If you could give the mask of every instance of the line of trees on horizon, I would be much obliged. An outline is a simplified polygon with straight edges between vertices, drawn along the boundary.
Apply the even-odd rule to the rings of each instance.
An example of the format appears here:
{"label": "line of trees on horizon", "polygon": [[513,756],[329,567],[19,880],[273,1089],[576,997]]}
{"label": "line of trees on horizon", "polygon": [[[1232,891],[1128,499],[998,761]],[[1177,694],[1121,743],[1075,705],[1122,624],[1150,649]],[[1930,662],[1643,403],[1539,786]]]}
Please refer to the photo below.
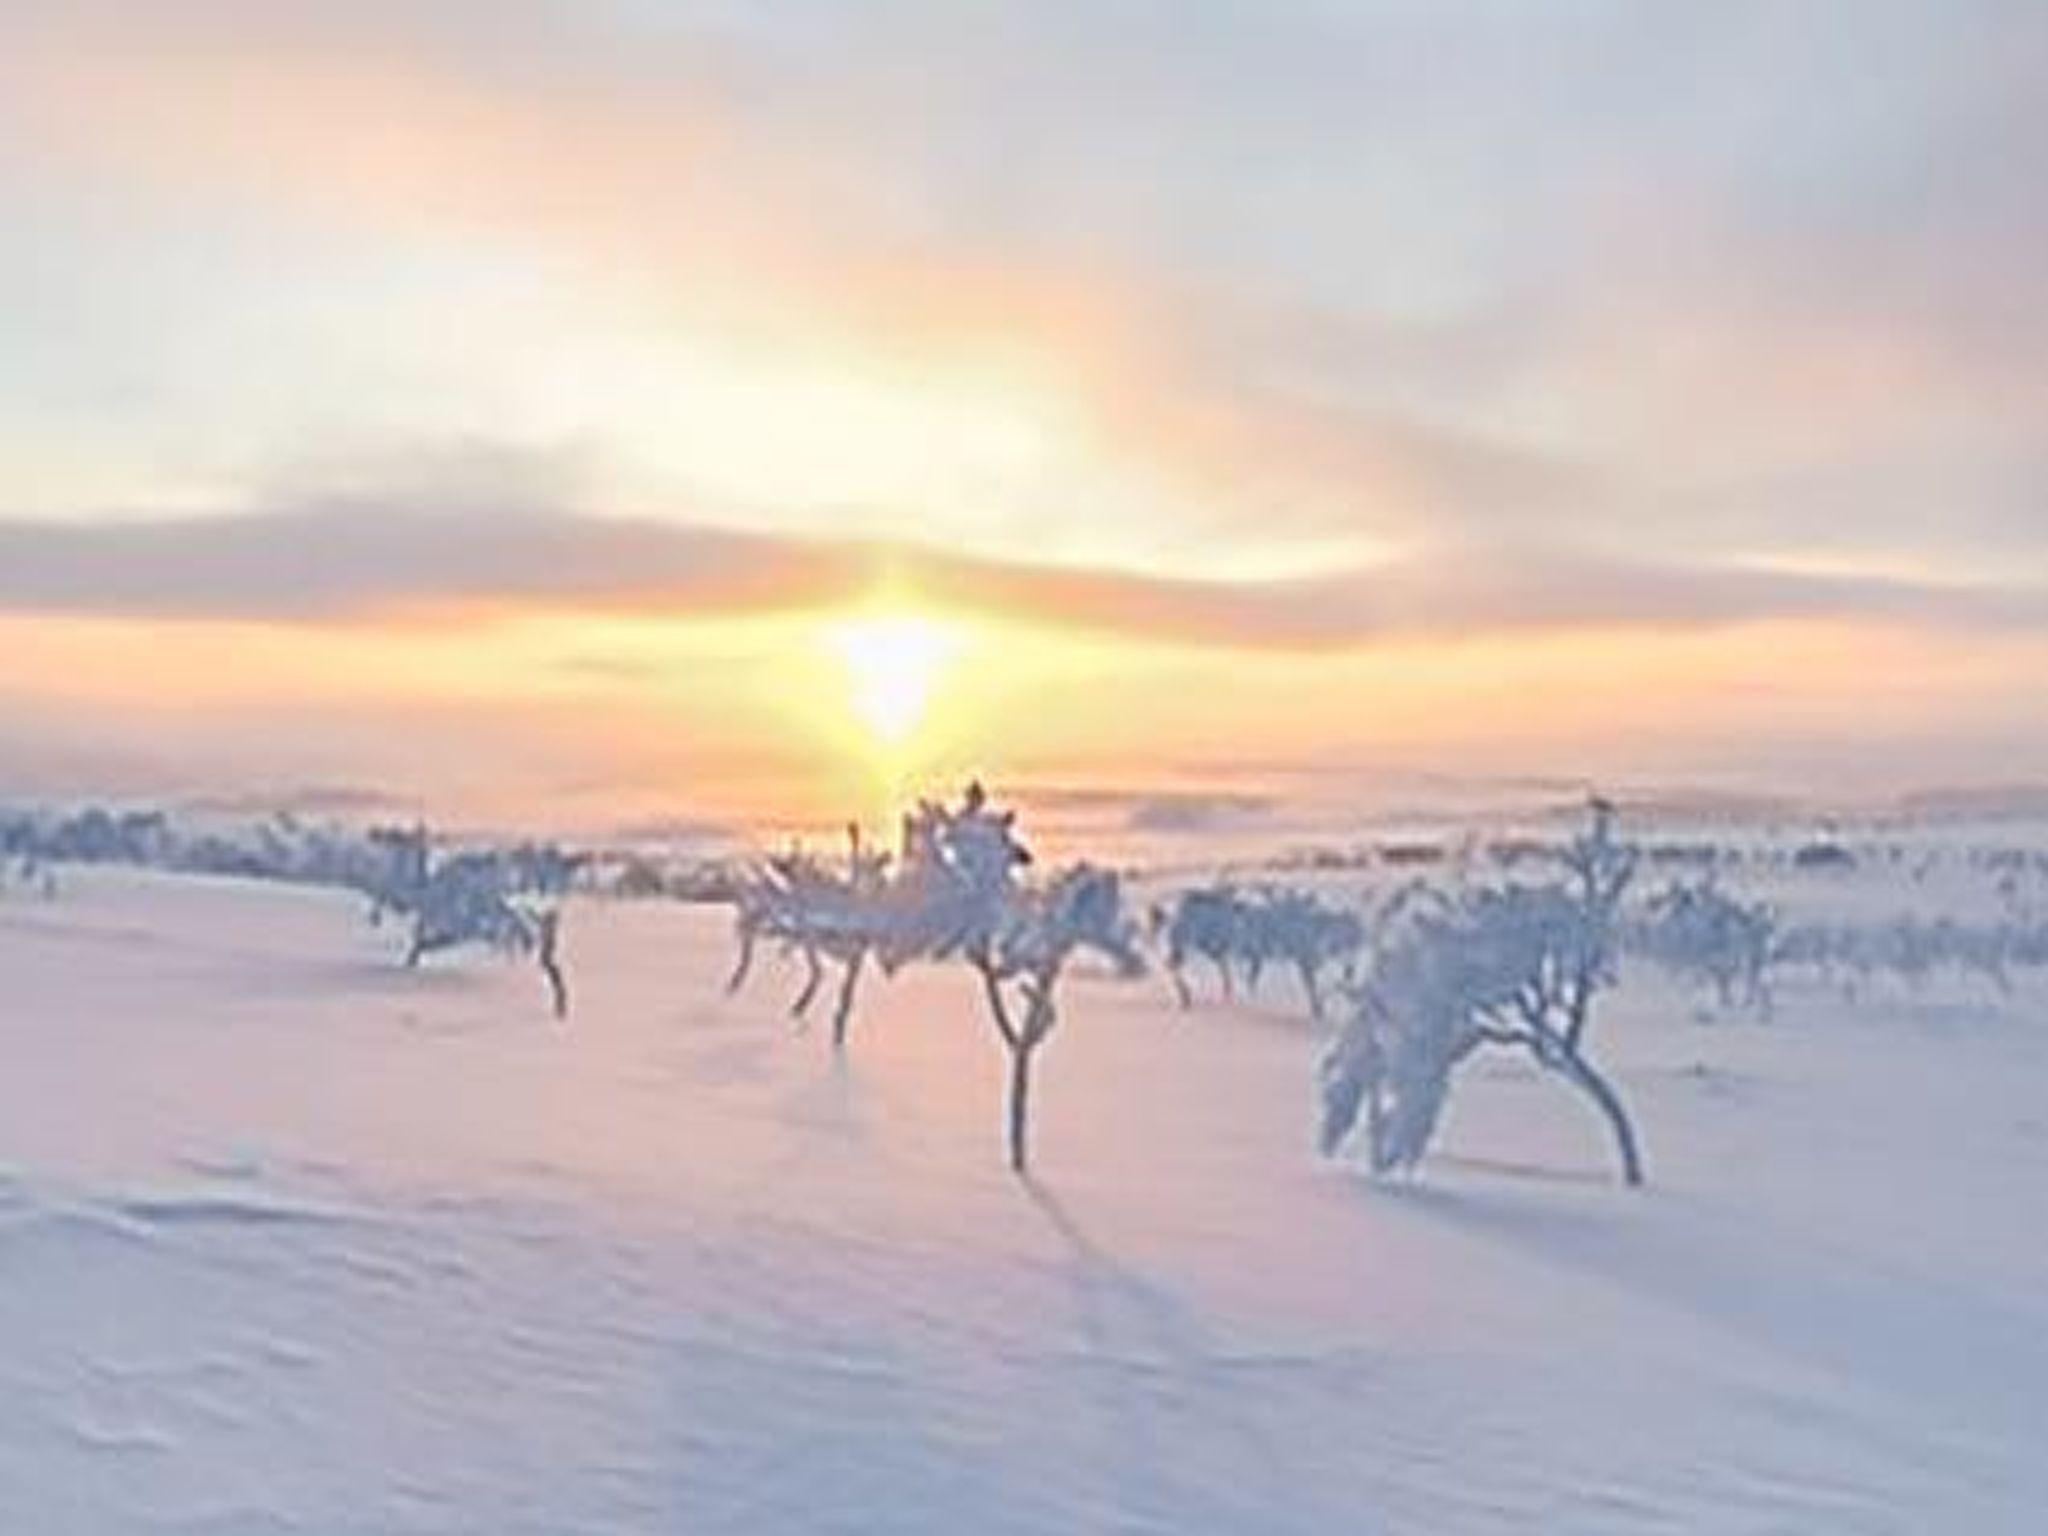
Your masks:
{"label": "line of trees on horizon", "polygon": [[[1461,1068],[1484,1051],[1514,1051],[1585,1098],[1607,1129],[1624,1183],[1646,1178],[1641,1137],[1619,1087],[1593,1055],[1596,1007],[1627,959],[1650,964],[1729,1010],[1771,1016],[1774,976],[1803,971],[1852,994],[1886,976],[1918,989],[1939,974],[1982,977],[2005,993],[2021,970],[2048,968],[2048,925],[2028,883],[2048,862],[1972,850],[1971,865],[1997,873],[2002,916],[1990,923],[1896,915],[1876,922],[1787,921],[1775,907],[1731,892],[1714,860],[1643,895],[1634,894],[1660,849],[1623,841],[1614,805],[1594,797],[1579,831],[1557,845],[1528,839],[1467,849],[1458,860],[1389,860],[1398,882],[1361,904],[1324,888],[1222,878],[1166,891],[1138,920],[1125,874],[1086,862],[1041,871],[1010,812],[971,782],[954,804],[924,799],[902,818],[894,848],[875,847],[850,825],[843,859],[792,848],[753,859],[659,869],[641,855],[567,850],[553,843],[462,844],[436,838],[424,825],[342,828],[282,814],[237,828],[188,828],[161,811],[92,806],[55,813],[0,812],[0,883],[55,896],[61,864],[112,863],[343,888],[366,898],[371,922],[400,925],[404,966],[470,945],[528,957],[539,967],[556,1018],[571,1010],[560,917],[569,893],[721,903],[733,909],[737,956],[726,990],[740,990],[765,945],[800,962],[803,977],[790,1011],[802,1021],[836,970],[830,1040],[846,1049],[863,981],[914,965],[961,965],[971,974],[1009,1068],[1003,1120],[1009,1166],[1027,1171],[1034,1062],[1062,1019],[1061,988],[1074,960],[1090,955],[1124,978],[1141,974],[1156,954],[1183,1010],[1197,1002],[1190,969],[1200,961],[1227,1002],[1277,972],[1292,976],[1309,1022],[1321,1028],[1319,1143],[1332,1156],[1357,1141],[1375,1172],[1413,1171],[1429,1150]],[[1792,868],[1823,877],[1837,862],[1793,859]]]}

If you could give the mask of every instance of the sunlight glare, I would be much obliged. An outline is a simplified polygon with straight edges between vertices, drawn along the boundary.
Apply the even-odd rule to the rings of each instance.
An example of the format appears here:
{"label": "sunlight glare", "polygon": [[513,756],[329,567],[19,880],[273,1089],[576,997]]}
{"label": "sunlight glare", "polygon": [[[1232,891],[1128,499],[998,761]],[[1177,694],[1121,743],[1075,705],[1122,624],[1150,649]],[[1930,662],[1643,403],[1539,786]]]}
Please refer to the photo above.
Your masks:
{"label": "sunlight glare", "polygon": [[827,642],[846,671],[853,710],[880,744],[893,747],[905,741],[924,720],[936,682],[959,649],[959,636],[950,626],[915,613],[883,611],[843,620],[829,627]]}

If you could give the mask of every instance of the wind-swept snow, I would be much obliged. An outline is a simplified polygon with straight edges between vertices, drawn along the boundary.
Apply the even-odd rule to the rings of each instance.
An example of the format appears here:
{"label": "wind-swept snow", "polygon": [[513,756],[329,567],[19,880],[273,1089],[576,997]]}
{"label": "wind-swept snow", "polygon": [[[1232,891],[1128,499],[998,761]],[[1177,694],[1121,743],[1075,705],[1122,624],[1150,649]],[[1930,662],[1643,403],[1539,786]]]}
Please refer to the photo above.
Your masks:
{"label": "wind-swept snow", "polygon": [[1035,1181],[1009,1176],[991,1114],[1005,1066],[965,970],[907,971],[864,998],[861,1048],[842,1057],[782,1018],[779,986],[728,998],[729,925],[706,909],[580,901],[566,910],[562,945],[580,983],[574,1020],[557,1025],[524,969],[479,959],[409,974],[342,893],[68,870],[60,900],[0,899],[0,1529],[50,1536],[185,1533],[940,1532],[2037,1532],[2048,1506],[2038,1428],[2048,1397],[2048,1010],[2026,985],[2009,1000],[1847,1002],[1819,987],[1781,998],[1780,1023],[1698,1027],[1685,997],[1634,975],[1606,1002],[1601,1047],[1642,1126],[1657,1182],[1640,1192],[1610,1185],[1600,1124],[1513,1058],[1473,1065],[1420,1181],[1380,1183],[1312,1155],[1312,1039],[1293,1005],[1179,1012],[1169,988],[1075,975],[1047,1052]]}

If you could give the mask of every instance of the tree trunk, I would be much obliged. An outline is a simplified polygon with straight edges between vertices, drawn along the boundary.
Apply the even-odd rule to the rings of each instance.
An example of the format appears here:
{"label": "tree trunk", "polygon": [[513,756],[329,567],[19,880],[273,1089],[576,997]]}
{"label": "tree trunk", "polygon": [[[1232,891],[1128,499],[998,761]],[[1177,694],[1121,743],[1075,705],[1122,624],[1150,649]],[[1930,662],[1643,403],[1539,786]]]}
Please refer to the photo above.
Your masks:
{"label": "tree trunk", "polygon": [[1017,1035],[1009,1014],[1008,1006],[1003,994],[1000,980],[991,966],[977,961],[976,968],[981,976],[985,999],[989,1008],[992,1021],[1006,1047],[1014,1051],[1017,1047]]}
{"label": "tree trunk", "polygon": [[1635,1188],[1644,1182],[1642,1162],[1633,1125],[1619,1096],[1611,1084],[1578,1053],[1568,1051],[1560,1055],[1556,1064],[1558,1070],[1594,1100],[1606,1119],[1615,1141],[1625,1184]]}
{"label": "tree trunk", "polygon": [[833,1020],[833,1044],[836,1049],[843,1048],[848,1025],[854,1006],[857,987],[865,963],[867,951],[863,948],[856,950],[844,963],[844,971]]}
{"label": "tree trunk", "polygon": [[1303,989],[1313,1022],[1321,1023],[1324,1017],[1324,1007],[1316,966],[1312,963],[1303,959],[1298,965]]}
{"label": "tree trunk", "polygon": [[805,984],[790,1009],[792,1017],[803,1019],[822,982],[823,970],[816,949],[808,946],[803,951],[807,969]]}
{"label": "tree trunk", "polygon": [[1008,1101],[1008,1156],[1011,1169],[1020,1175],[1027,1171],[1028,1108],[1031,1061],[1036,1048],[1035,1044],[1013,1046],[1010,1055],[1010,1075]]}
{"label": "tree trunk", "polygon": [[736,993],[744,983],[750,973],[756,940],[752,927],[744,927],[738,932],[739,952],[734,970],[729,977],[725,988],[728,994]]}
{"label": "tree trunk", "polygon": [[549,986],[554,1017],[564,1019],[568,1013],[569,1001],[566,979],[559,962],[558,942],[559,938],[559,913],[547,911],[538,918],[538,962]]}

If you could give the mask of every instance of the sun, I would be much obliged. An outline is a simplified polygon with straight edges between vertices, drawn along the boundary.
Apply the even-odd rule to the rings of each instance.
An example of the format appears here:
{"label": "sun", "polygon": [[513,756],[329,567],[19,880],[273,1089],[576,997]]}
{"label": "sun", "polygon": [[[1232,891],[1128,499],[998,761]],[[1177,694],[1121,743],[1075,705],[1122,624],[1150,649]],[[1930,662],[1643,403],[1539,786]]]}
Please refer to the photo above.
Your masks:
{"label": "sun", "polygon": [[891,748],[905,742],[926,718],[934,688],[959,650],[960,636],[951,625],[914,612],[882,610],[843,619],[827,626],[826,642],[846,672],[851,706],[875,740]]}

